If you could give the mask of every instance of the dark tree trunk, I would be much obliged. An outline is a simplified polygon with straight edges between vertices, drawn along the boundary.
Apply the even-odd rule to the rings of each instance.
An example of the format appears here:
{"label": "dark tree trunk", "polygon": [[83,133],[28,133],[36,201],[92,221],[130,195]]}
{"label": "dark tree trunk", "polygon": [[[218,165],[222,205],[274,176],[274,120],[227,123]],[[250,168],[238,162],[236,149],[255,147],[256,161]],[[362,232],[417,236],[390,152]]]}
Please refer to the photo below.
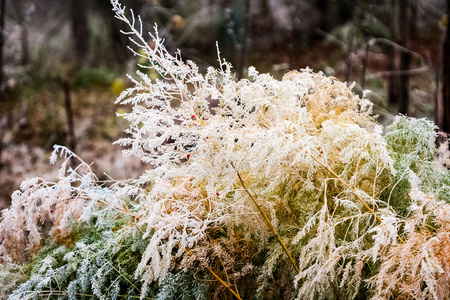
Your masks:
{"label": "dark tree trunk", "polygon": [[[67,119],[66,136],[66,142],[67,146],[72,152],[76,152],[76,142],[74,130],[73,112],[72,107],[72,102],[70,85],[68,81],[60,78],[60,82],[64,93],[65,105],[66,115]],[[76,167],[74,158],[72,158],[70,162],[72,168]]]}
{"label": "dark tree trunk", "polygon": [[[399,77],[394,75],[390,75],[392,76],[389,76],[388,85],[388,101],[390,105],[394,106],[398,105],[399,99]],[[390,46],[390,49],[388,53],[389,59],[389,63],[388,68],[389,71],[394,72],[398,70],[398,67],[396,63],[396,52],[394,48]]]}
{"label": "dark tree trunk", "polygon": [[[408,114],[409,102],[409,75],[407,72],[410,68],[411,58],[411,54],[407,52],[402,51],[400,54],[400,65],[399,69],[405,73],[400,75],[399,82],[399,113]],[[405,48],[409,48],[410,44],[410,25],[409,19],[410,9],[410,5],[408,0],[399,0],[399,16],[398,20],[399,24],[399,44]]]}
{"label": "dark tree trunk", "polygon": [[250,4],[251,0],[245,0],[244,3],[243,23],[243,31],[241,36],[241,40],[239,49],[237,67],[237,75],[238,79],[242,79],[243,77],[243,73],[245,68],[247,52],[249,35],[250,33]]}
{"label": "dark tree trunk", "polygon": [[353,52],[356,29],[357,18],[356,9],[358,2],[357,0],[353,0],[352,3],[353,7],[351,11],[352,13],[352,21],[350,32],[349,34],[348,47],[346,58],[346,62],[345,81],[348,83],[350,79],[351,72],[352,66],[352,56]]}
{"label": "dark tree trunk", "polygon": [[443,127],[443,112],[442,95],[440,92],[441,81],[442,71],[442,65],[443,51],[446,35],[447,29],[442,27],[441,30],[440,40],[438,48],[438,56],[436,60],[436,63],[434,67],[435,78],[434,105],[435,105],[434,112],[434,121],[441,131]]}
{"label": "dark tree trunk", "polygon": [[360,85],[362,90],[364,90],[366,73],[368,61],[368,56],[370,48],[370,43],[369,45],[370,38],[370,36],[367,40],[364,51],[364,56],[362,60],[362,68],[360,80]]}
{"label": "dark tree trunk", "polygon": [[28,65],[30,62],[30,56],[28,38],[28,34],[27,25],[25,22],[23,25],[22,23],[21,34],[21,38],[22,56],[21,61],[22,65]]}
{"label": "dark tree trunk", "polygon": [[3,102],[1,89],[3,81],[3,54],[4,38],[3,33],[5,16],[6,12],[6,0],[0,0],[0,114],[1,116],[2,102]]}
{"label": "dark tree trunk", "polygon": [[71,0],[70,6],[71,10],[71,24],[73,43],[75,53],[78,59],[81,65],[83,61],[87,56],[89,51],[89,33],[87,13],[87,0]]}
{"label": "dark tree trunk", "polygon": [[316,5],[317,9],[319,10],[321,14],[320,25],[320,29],[326,32],[329,32],[330,28],[330,19],[332,18],[331,13],[330,0],[317,0]]}
{"label": "dark tree trunk", "polygon": [[[445,133],[450,133],[450,26],[450,22],[447,22],[447,27],[445,40],[444,44],[443,55],[443,110],[443,126],[442,131],[447,132]],[[447,13],[450,9],[450,0],[447,0]]]}
{"label": "dark tree trunk", "polygon": [[[3,79],[3,52],[4,38],[3,33],[5,16],[6,12],[6,0],[0,0],[0,117],[2,117],[4,112],[3,113],[4,92],[2,91]],[[5,129],[4,128],[0,128],[0,172],[2,169],[2,162],[1,157],[2,159],[3,143],[3,138],[5,133]],[[1,123],[1,118],[0,121]]]}
{"label": "dark tree trunk", "polygon": [[[123,63],[132,56],[132,52],[127,48],[129,40],[127,36],[121,33],[121,31],[126,31],[127,27],[123,22],[113,17],[111,10],[111,4],[109,1],[105,1],[96,1],[97,8],[102,15],[102,17],[106,24],[108,24],[108,33],[104,33],[109,36],[112,50],[113,50],[115,57],[119,63]],[[125,1],[125,0],[120,2],[129,9],[133,9],[135,16],[139,15],[141,11],[141,6],[146,5],[150,6],[153,4],[147,4],[141,0],[131,0]]]}
{"label": "dark tree trunk", "polygon": [[[365,35],[366,41],[364,51],[364,55],[362,59],[362,68],[360,80],[360,85],[362,90],[364,90],[365,84],[365,80],[366,74],[369,55],[369,51],[371,46],[370,44],[372,37],[373,39],[373,34],[372,29],[373,25],[372,18],[369,24],[369,26],[363,29],[364,37]],[[368,11],[370,15],[374,15],[374,11],[373,10],[374,6],[373,1],[369,1],[369,7]]]}
{"label": "dark tree trunk", "polygon": [[[312,3],[319,13],[320,15],[320,20],[317,27],[319,31],[316,30],[314,33],[310,33],[313,39],[322,40],[323,38],[323,32],[329,33],[333,29],[333,25],[337,22],[334,22],[334,16],[333,11],[331,7],[331,0],[316,0]],[[298,7],[300,1],[291,0],[292,5]],[[296,13],[294,13],[295,18],[299,18],[299,15]],[[301,23],[301,20],[297,20],[298,23]]]}
{"label": "dark tree trunk", "polygon": [[31,14],[34,9],[33,5],[26,10],[26,5],[23,0],[16,0],[12,2],[13,8],[14,6],[15,13],[18,17],[18,21],[20,24],[20,33],[21,55],[21,65],[25,65],[29,64],[30,60],[29,46],[28,37],[28,24]]}
{"label": "dark tree trunk", "polygon": [[[275,26],[275,22],[272,10],[270,6],[269,0],[260,0],[260,4],[261,10],[259,15],[255,19],[252,25],[253,34],[257,35],[260,34],[264,34],[266,44],[264,50],[269,50],[273,49],[275,39],[275,34],[276,34],[274,30]],[[293,32],[295,37],[296,33],[296,29],[294,24]]]}
{"label": "dark tree trunk", "polygon": [[120,63],[124,63],[131,55],[131,51],[127,47],[127,43],[128,41],[125,35],[121,34],[121,31],[125,31],[126,28],[123,22],[118,20],[115,18],[109,18],[110,26],[111,30],[110,37],[111,37],[113,50],[117,58]]}
{"label": "dark tree trunk", "polygon": [[[397,107],[399,100],[399,77],[394,75],[388,76],[388,102],[391,107]],[[395,1],[389,1],[388,6],[389,10],[392,12],[390,16],[390,21],[386,21],[389,23],[391,30],[391,40],[398,42],[398,27],[396,22],[397,16],[396,12],[397,6]],[[388,59],[388,71],[393,72],[398,71],[397,52],[394,46],[389,46],[387,51]]]}

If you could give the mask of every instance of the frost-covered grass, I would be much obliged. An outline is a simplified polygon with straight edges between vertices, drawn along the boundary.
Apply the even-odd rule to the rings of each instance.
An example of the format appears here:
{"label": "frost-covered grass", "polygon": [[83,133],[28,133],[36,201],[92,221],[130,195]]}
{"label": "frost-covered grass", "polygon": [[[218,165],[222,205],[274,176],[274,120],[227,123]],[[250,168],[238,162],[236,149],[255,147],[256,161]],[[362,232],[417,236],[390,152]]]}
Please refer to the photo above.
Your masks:
{"label": "frost-covered grass", "polygon": [[[130,122],[128,137],[118,141],[125,149],[123,154],[137,156],[153,167],[136,179],[99,181],[87,163],[64,147],[56,146],[51,162],[56,162],[59,154],[63,159],[57,181],[51,182],[36,178],[25,181],[12,197],[12,206],[2,212],[0,227],[1,280],[13,279],[1,288],[2,295],[10,294],[11,299],[39,298],[162,299],[292,299],[394,298],[417,299],[450,297],[449,258],[450,174],[436,162],[435,127],[430,121],[399,116],[385,130],[372,115],[372,104],[367,99],[356,96],[346,84],[308,69],[288,72],[280,82],[267,74],[260,74],[252,67],[248,69],[249,78],[236,82],[230,64],[219,58],[219,68],[209,67],[205,75],[200,73],[194,62],[183,62],[180,53],[169,55],[156,31],[152,36],[154,48],[149,46],[133,16],[129,22],[124,8],[115,0],[111,0],[116,16],[131,27],[126,33],[137,48],[135,54],[145,57],[161,77],[153,81],[144,71],[131,78],[135,85],[122,93],[116,102],[132,105],[132,111],[120,115]],[[69,165],[69,158],[75,158],[80,165],[73,170]],[[42,232],[44,223],[51,224],[50,232]],[[22,260],[22,253],[28,253],[27,261]]]}

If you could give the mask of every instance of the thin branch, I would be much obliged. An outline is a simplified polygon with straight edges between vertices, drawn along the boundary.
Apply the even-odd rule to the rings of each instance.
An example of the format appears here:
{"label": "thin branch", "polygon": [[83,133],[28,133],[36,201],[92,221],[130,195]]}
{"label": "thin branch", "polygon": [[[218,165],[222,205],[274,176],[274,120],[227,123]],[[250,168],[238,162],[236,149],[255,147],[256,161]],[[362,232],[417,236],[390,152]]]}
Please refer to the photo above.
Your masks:
{"label": "thin branch", "polygon": [[347,45],[347,44],[342,41],[334,35],[320,29],[321,28],[317,28],[316,27],[315,32],[321,35],[327,39],[331,42],[333,42],[339,46],[342,50],[343,51],[347,51],[348,46]]}
{"label": "thin branch", "polygon": [[[372,213],[379,222],[381,225],[382,221],[378,216],[366,203],[356,192],[352,187],[337,174],[329,167],[318,160],[315,156],[311,154],[311,157],[319,164],[332,174],[348,188],[349,188],[359,201]],[[398,237],[400,241],[404,244],[406,244],[401,237]]]}
{"label": "thin branch", "polygon": [[97,200],[98,203],[103,204],[110,207],[114,209],[122,212],[127,214],[136,219],[138,219],[140,218],[134,215],[128,211],[122,208],[121,208],[114,206],[107,202],[101,200]]}
{"label": "thin branch", "polygon": [[242,179],[240,174],[236,169],[232,163],[231,164],[232,166],[235,170],[241,184],[243,188],[249,196],[257,208],[258,210],[264,218],[268,226],[277,239],[278,241],[281,245],[283,249],[288,256],[292,264],[298,273],[300,273],[300,271],[289,251],[282,240],[281,239],[273,225],[268,217],[259,205],[256,200],[250,192],[246,187]]}
{"label": "thin branch", "polygon": [[239,296],[240,296],[239,292],[237,288],[236,278],[235,274],[234,265],[232,266],[233,270],[232,268],[233,274],[234,285],[236,288],[236,292],[238,295]]}
{"label": "thin branch", "polygon": [[[242,300],[242,298],[226,283],[209,267],[206,267],[206,268],[217,280],[233,294],[237,299]],[[186,248],[184,249],[187,254],[192,254],[190,250]]]}
{"label": "thin branch", "polygon": [[392,76],[411,75],[415,75],[423,73],[429,71],[430,67],[425,65],[419,68],[411,69],[407,70],[387,71],[382,71],[369,74],[364,77],[367,79],[371,79],[377,77]]}
{"label": "thin branch", "polygon": [[243,299],[229,286],[210,268],[208,267],[205,268],[223,285],[238,299],[241,300]]}
{"label": "thin branch", "polygon": [[405,47],[401,46],[401,45],[390,40],[385,38],[373,38],[368,41],[368,42],[370,46],[372,46],[377,43],[384,43],[393,47],[397,50],[402,52],[410,54],[415,57],[421,59],[419,60],[423,61],[423,57],[417,52],[411,50]]}

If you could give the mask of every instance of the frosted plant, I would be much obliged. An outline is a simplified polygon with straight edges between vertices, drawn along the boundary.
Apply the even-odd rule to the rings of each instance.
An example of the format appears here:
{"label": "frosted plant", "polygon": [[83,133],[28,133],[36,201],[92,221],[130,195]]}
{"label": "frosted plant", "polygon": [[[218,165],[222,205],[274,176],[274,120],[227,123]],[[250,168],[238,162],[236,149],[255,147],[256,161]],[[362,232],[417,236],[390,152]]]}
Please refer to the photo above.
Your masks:
{"label": "frosted plant", "polygon": [[[12,299],[21,299],[32,298],[38,295],[43,296],[62,296],[71,299],[78,299],[82,296],[90,295],[99,299],[110,299],[121,297],[125,294],[132,297],[149,296],[142,293],[140,278],[133,278],[128,269],[135,269],[145,247],[134,242],[141,240],[142,234],[135,228],[132,232],[125,226],[118,231],[113,228],[105,228],[101,230],[93,230],[85,225],[82,229],[83,237],[71,247],[59,246],[54,244],[46,245],[39,253],[40,258],[33,267],[33,275],[10,295]],[[131,220],[122,216],[121,221],[122,225],[128,224]],[[116,211],[115,219],[120,218],[120,214]]]}
{"label": "frosted plant", "polygon": [[[342,83],[307,70],[288,73],[281,82],[266,74],[259,74],[253,69],[249,69],[250,79],[236,82],[230,70],[231,66],[219,59],[220,69],[209,68],[205,76],[201,75],[193,62],[182,63],[177,56],[169,55],[157,35],[152,36],[155,42],[151,48],[142,37],[142,32],[126,19],[123,8],[113,1],[117,17],[130,25],[131,29],[126,34],[138,36],[133,41],[143,52],[134,51],[137,56],[143,53],[166,81],[151,81],[145,73],[138,73],[140,81],[133,79],[135,87],[124,92],[118,100],[122,104],[134,103],[133,111],[123,116],[131,122],[130,137],[119,141],[123,146],[130,146],[124,153],[138,156],[157,167],[152,173],[157,174],[159,178],[151,192],[141,200],[142,207],[139,224],[147,227],[147,235],[153,235],[138,271],[148,283],[158,278],[162,280],[170,269],[171,253],[175,247],[179,248],[176,255],[181,256],[185,247],[191,248],[204,239],[210,224],[222,224],[228,228],[244,226],[246,234],[258,243],[263,243],[269,236],[267,227],[253,208],[248,206],[250,199],[236,184],[237,172],[243,175],[245,184],[257,197],[257,202],[268,214],[275,228],[279,222],[278,217],[288,218],[301,227],[322,202],[321,191],[327,188],[323,184],[324,174],[317,172],[318,167],[310,154],[318,155],[333,168],[348,165],[342,173],[354,184],[377,177],[384,172],[394,173],[393,162],[385,149],[376,145],[384,145],[381,129],[370,115],[372,104],[357,97]],[[364,187],[373,198],[381,188],[371,182]],[[282,211],[289,207],[292,211],[284,216],[277,216],[277,211]],[[240,223],[240,217],[248,214],[252,222]],[[211,107],[207,99],[219,101],[218,107]],[[334,241],[318,236],[317,241],[332,243]],[[328,161],[328,156],[336,158],[341,156],[341,162]],[[193,215],[204,216],[193,220]]]}
{"label": "frosted plant", "polygon": [[24,281],[28,279],[26,272],[23,267],[19,264],[13,263],[4,263],[0,265],[0,299],[7,299],[10,294]]}
{"label": "frosted plant", "polygon": [[[70,158],[77,156],[65,147],[55,146],[50,163],[55,163],[58,153],[65,157],[59,171],[57,182],[50,182],[38,177],[26,180],[21,185],[19,190],[13,193],[11,207],[2,211],[2,221],[0,225],[0,256],[12,258],[19,261],[25,250],[30,251],[34,248],[40,246],[42,235],[40,228],[45,222],[50,221],[54,223],[53,234],[64,234],[65,229],[78,219],[83,213],[85,203],[89,200],[88,191],[94,184],[97,179],[86,163],[80,160],[81,164],[74,170],[68,166]],[[84,169],[86,173],[80,173]]]}
{"label": "frosted plant", "polygon": [[162,288],[156,296],[157,300],[175,299],[176,298],[186,300],[192,299],[193,300],[206,300],[207,283],[196,282],[191,276],[183,272],[175,274],[170,274],[165,278],[164,284]]}
{"label": "frosted plant", "polygon": [[387,255],[382,258],[382,262],[379,272],[369,280],[369,284],[374,287],[374,296],[385,299],[400,295],[405,299],[447,299],[450,295],[450,283],[448,257],[450,249],[449,228],[450,204],[438,202],[430,195],[414,189],[411,193],[412,204],[411,209],[411,216],[405,223],[405,232],[408,237],[406,244],[396,243],[389,248]]}
{"label": "frosted plant", "polygon": [[[367,99],[356,96],[346,84],[309,69],[288,72],[281,81],[250,66],[247,79],[236,81],[230,65],[218,55],[218,68],[209,67],[203,75],[193,61],[183,62],[180,51],[172,55],[165,48],[156,27],[149,43],[143,34],[139,17],[127,17],[128,11],[116,0],[111,0],[117,18],[130,26],[125,33],[131,40],[133,53],[149,61],[149,66],[161,75],[153,80],[143,71],[130,78],[135,85],[121,94],[116,103],[128,104],[133,108],[122,116],[130,122],[127,137],[116,142],[124,147],[124,154],[138,157],[153,167],[136,179],[99,181],[88,164],[63,147],[56,146],[53,158],[59,153],[65,155],[57,182],[50,182],[40,179],[27,180],[14,195],[12,207],[3,212],[0,224],[0,254],[5,266],[20,259],[13,254],[27,250],[30,256],[42,247],[32,262],[39,266],[26,275],[27,280],[17,288],[12,297],[56,296],[75,298],[82,294],[103,298],[119,298],[126,294],[142,298],[155,297],[162,299],[181,296],[186,298],[329,299],[354,298],[446,298],[449,282],[447,267],[448,204],[436,200],[449,201],[449,173],[435,162],[434,125],[429,121],[398,116],[385,134],[372,113],[372,104]],[[50,245],[42,248],[44,222],[51,222]],[[78,158],[80,165],[73,170],[66,165],[70,157]]]}

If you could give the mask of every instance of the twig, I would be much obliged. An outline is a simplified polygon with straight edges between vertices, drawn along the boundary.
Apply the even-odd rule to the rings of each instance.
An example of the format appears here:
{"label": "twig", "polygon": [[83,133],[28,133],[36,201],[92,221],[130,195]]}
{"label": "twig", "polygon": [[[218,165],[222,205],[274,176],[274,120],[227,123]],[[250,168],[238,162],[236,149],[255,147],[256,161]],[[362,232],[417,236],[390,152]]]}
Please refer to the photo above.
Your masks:
{"label": "twig", "polygon": [[429,66],[423,66],[418,68],[406,70],[388,71],[382,71],[369,74],[368,74],[364,77],[367,79],[371,79],[377,77],[391,76],[410,75],[415,75],[423,73],[429,71]]}
{"label": "twig", "polygon": [[243,299],[229,286],[210,268],[208,267],[205,268],[223,285],[238,299],[241,300]]}
{"label": "twig", "polygon": [[384,38],[373,38],[368,41],[369,45],[372,46],[377,43],[384,43],[391,46],[397,50],[406,53],[408,53],[417,58],[422,62],[423,60],[422,56],[417,52],[415,52],[399,44],[394,42],[391,40]]}
{"label": "twig", "polygon": [[[216,279],[232,293],[237,299],[242,300],[242,298],[226,283],[209,267],[206,267],[206,268]],[[191,251],[186,248],[185,247],[185,252],[189,254],[192,254]]]}
{"label": "twig", "polygon": [[342,41],[334,35],[320,29],[321,28],[317,28],[316,27],[315,32],[321,35],[327,39],[331,42],[333,42],[339,46],[343,51],[347,51],[348,46],[347,45],[347,44]]}
{"label": "twig", "polygon": [[338,175],[330,168],[318,160],[315,156],[311,154],[311,156],[314,160],[331,173],[338,179],[346,186],[350,189],[361,203],[375,216],[380,223],[383,221],[376,215],[376,214],[362,199],[356,192],[353,188],[352,188]]}
{"label": "twig", "polygon": [[[352,187],[338,175],[329,167],[318,160],[315,156],[311,154],[311,157],[319,164],[332,174],[347,187],[348,187],[360,202],[372,213],[379,222],[381,225],[382,221],[378,216],[366,203],[356,192]],[[401,237],[398,237],[400,241],[404,244],[406,244]]]}
{"label": "twig", "polygon": [[267,216],[248,189],[246,187],[242,179],[240,174],[235,168],[233,164],[231,163],[232,167],[234,168],[236,172],[240,182],[243,188],[249,196],[257,208],[258,210],[264,218],[268,226],[271,230],[272,232],[275,236],[285,252],[288,256],[292,264],[298,273],[300,273],[300,271],[298,267],[290,253],[284,243],[281,239],[276,230]]}
{"label": "twig", "polygon": [[98,203],[103,204],[112,208],[118,210],[131,216],[136,219],[138,219],[140,218],[134,215],[128,211],[124,209],[111,205],[111,204],[101,200],[97,200]]}
{"label": "twig", "polygon": [[232,268],[233,274],[234,285],[236,288],[236,292],[238,295],[239,296],[240,296],[239,292],[237,288],[236,277],[235,275],[234,264]]}

